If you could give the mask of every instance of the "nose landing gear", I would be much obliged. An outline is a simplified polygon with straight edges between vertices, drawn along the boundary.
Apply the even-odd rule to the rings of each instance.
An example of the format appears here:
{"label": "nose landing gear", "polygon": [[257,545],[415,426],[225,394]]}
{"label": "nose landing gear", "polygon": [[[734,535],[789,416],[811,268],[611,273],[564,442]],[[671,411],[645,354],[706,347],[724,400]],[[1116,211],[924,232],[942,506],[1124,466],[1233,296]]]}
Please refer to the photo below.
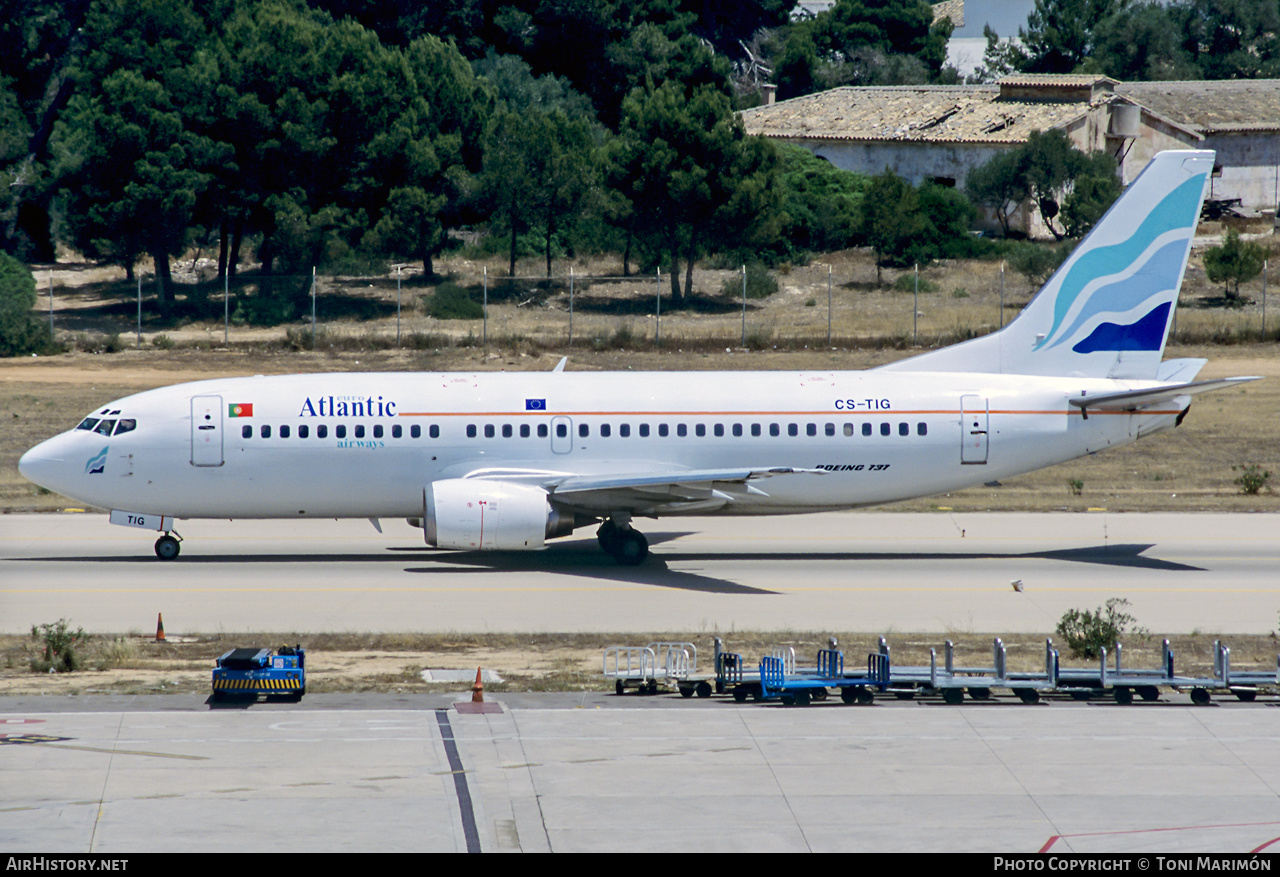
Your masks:
{"label": "nose landing gear", "polygon": [[180,544],[181,538],[174,533],[166,532],[156,540],[154,548],[157,557],[163,560],[172,560],[178,557],[180,550]]}

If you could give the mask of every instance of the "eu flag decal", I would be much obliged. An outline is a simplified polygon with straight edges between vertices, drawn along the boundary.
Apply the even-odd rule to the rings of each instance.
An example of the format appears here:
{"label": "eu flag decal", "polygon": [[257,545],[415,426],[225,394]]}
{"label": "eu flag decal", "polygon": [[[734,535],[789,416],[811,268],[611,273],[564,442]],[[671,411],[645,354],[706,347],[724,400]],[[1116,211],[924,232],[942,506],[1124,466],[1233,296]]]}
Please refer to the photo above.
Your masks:
{"label": "eu flag decal", "polygon": [[526,399],[526,411],[546,411],[546,399]]}
{"label": "eu flag decal", "polygon": [[234,403],[229,405],[228,416],[233,418],[238,417],[249,417],[253,416],[253,403]]}

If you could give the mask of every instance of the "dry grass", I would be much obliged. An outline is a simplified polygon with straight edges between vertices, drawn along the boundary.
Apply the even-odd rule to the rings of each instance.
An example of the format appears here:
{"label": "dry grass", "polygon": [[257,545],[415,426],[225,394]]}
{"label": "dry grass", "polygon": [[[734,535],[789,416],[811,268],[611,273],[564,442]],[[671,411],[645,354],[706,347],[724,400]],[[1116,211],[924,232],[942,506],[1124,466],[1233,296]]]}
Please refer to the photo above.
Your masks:
{"label": "dry grass", "polygon": [[[486,685],[487,692],[611,690],[612,684],[601,675],[603,649],[613,645],[641,645],[656,641],[691,641],[698,649],[698,671],[711,673],[714,644],[706,633],[657,632],[649,634],[462,635],[406,635],[302,634],[294,632],[235,636],[201,635],[161,644],[142,637],[93,636],[84,645],[85,671],[72,674],[31,673],[28,663],[40,645],[30,637],[0,636],[0,695],[208,693],[215,658],[231,648],[302,643],[307,649],[308,691],[314,693],[365,691],[393,693],[463,692],[467,684],[422,682],[421,669],[495,670],[505,681]],[[777,647],[791,647],[805,663],[835,635],[850,666],[862,665],[861,655],[878,649],[876,634],[807,632],[755,633],[737,631],[726,635],[725,649],[742,654],[750,666]],[[992,635],[957,632],[937,639],[914,633],[888,636],[895,665],[928,665],[930,649],[936,649],[941,662],[945,638],[954,642],[956,666],[992,666]],[[1274,635],[1229,637],[1233,670],[1274,670],[1278,646]],[[1211,675],[1214,637],[1194,633],[1171,638],[1178,674]],[[1043,667],[1044,637],[1032,635],[1003,636],[1010,671],[1040,671]],[[1162,640],[1154,636],[1125,640],[1125,667],[1158,668]],[[106,655],[123,650],[128,654],[119,664],[103,663]],[[1093,666],[1063,655],[1063,666]]]}

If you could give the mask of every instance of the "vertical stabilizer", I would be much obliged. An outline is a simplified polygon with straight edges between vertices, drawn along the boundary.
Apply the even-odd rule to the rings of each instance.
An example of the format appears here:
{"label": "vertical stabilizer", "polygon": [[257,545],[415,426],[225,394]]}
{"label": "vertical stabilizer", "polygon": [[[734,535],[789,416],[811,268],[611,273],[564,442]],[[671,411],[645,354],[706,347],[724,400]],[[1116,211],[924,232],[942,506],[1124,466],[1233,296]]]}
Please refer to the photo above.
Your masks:
{"label": "vertical stabilizer", "polygon": [[997,333],[885,366],[887,370],[984,372],[1142,379],[1156,379],[1214,158],[1213,151],[1168,151],[1159,153],[1100,220],[1015,320]]}

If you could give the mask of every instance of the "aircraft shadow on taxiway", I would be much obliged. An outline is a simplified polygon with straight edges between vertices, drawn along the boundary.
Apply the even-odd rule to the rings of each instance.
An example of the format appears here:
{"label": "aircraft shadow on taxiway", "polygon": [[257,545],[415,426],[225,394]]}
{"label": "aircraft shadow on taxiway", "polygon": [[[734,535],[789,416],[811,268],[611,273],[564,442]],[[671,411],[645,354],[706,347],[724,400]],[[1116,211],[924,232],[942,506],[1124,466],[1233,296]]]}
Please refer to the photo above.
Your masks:
{"label": "aircraft shadow on taxiway", "polygon": [[[778,591],[748,586],[714,576],[672,569],[671,563],[706,562],[780,562],[788,560],[849,563],[895,561],[1046,560],[1172,572],[1206,571],[1200,567],[1144,556],[1154,544],[1119,544],[1015,553],[979,552],[747,552],[681,551],[677,545],[649,557],[637,567],[620,566],[600,551],[593,538],[555,544],[540,552],[491,552],[439,550],[425,546],[389,546],[382,552],[363,554],[259,554],[201,555],[192,551],[174,563],[178,566],[208,564],[335,563],[404,563],[408,555],[421,556],[430,566],[405,566],[405,572],[419,574],[476,572],[549,573],[699,592],[746,595],[775,595]],[[97,563],[158,563],[153,557],[139,556],[30,558],[36,561],[73,561]],[[684,532],[649,533],[650,545],[674,542],[690,533]]]}

